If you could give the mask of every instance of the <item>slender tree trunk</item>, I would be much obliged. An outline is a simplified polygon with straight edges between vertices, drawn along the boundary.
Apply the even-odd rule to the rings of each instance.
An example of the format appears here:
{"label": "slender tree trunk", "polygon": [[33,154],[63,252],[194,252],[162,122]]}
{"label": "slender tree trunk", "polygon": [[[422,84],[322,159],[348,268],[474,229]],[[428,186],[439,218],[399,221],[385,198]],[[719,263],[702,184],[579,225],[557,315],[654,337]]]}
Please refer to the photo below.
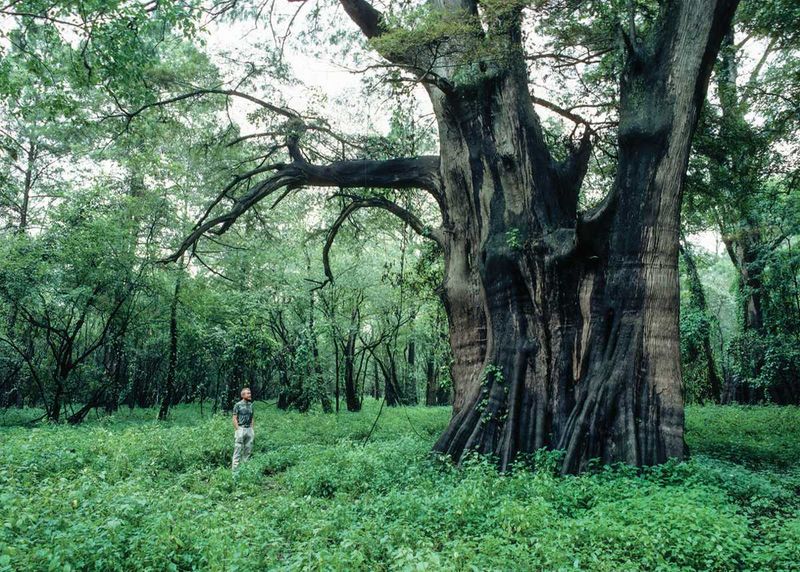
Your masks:
{"label": "slender tree trunk", "polygon": [[738,277],[738,287],[742,303],[741,310],[742,322],[744,331],[761,332],[764,326],[763,309],[763,285],[761,273],[757,260],[760,246],[757,231],[742,229],[736,239],[723,235],[723,240],[730,259],[737,271]]}
{"label": "slender tree trunk", "polygon": [[433,406],[437,405],[438,383],[438,378],[435,366],[434,355],[430,353],[426,362],[426,406]]}
{"label": "slender tree trunk", "polygon": [[407,345],[406,354],[406,382],[404,387],[405,403],[409,405],[416,405],[418,402],[416,380],[416,373],[415,369],[416,363],[416,346],[414,340],[410,340]]}
{"label": "slender tree trunk", "polygon": [[373,364],[373,396],[376,400],[381,398],[380,389],[380,379],[379,374],[378,363],[374,356],[372,360]]}
{"label": "slender tree trunk", "polygon": [[49,420],[53,423],[59,423],[62,410],[64,406],[64,396],[66,385],[71,369],[68,363],[59,363],[56,368],[54,383],[54,390],[53,397],[49,411]]}
{"label": "slender tree trunk", "polygon": [[177,309],[181,285],[181,275],[179,274],[176,280],[170,307],[170,326],[169,330],[170,344],[165,393],[162,399],[161,405],[158,416],[158,420],[165,420],[168,416],[170,407],[174,398],[175,388],[175,380],[177,365],[178,330],[177,317]]}
{"label": "slender tree trunk", "polygon": [[360,387],[359,400],[359,406],[363,405],[363,402],[366,391],[366,383],[368,371],[367,352],[362,350],[359,360],[359,365],[355,377],[356,387]]}
{"label": "slender tree trunk", "polygon": [[692,346],[699,349],[705,362],[707,390],[707,396],[716,403],[721,402],[722,386],[718,373],[711,342],[711,326],[704,291],[694,259],[688,248],[681,246],[680,251],[685,262],[690,293],[690,304],[701,314],[703,322],[700,332],[700,340],[690,340]]}
{"label": "slender tree trunk", "polygon": [[402,394],[398,383],[399,381],[397,373],[397,362],[391,350],[387,347],[387,358],[386,363],[379,362],[384,378],[384,392],[387,406],[393,407],[401,405],[404,399],[404,395]]}
{"label": "slender tree trunk", "polygon": [[[312,362],[310,365],[310,374],[314,381],[314,386],[313,390],[318,394],[322,408],[324,413],[329,413],[334,412],[324,379],[323,371],[318,347],[318,343],[315,328],[315,321],[314,317],[315,309],[315,295],[313,291],[310,293],[309,304],[308,327],[310,349],[311,347]],[[310,403],[304,408],[307,410]]]}
{"label": "slender tree trunk", "polygon": [[340,408],[340,357],[338,340],[334,332],[334,334],[331,341],[334,352],[335,362],[335,369],[334,373],[335,383],[335,412],[339,414]]}
{"label": "slender tree trunk", "polygon": [[763,298],[764,294],[761,271],[757,261],[759,247],[758,232],[749,228],[749,224],[745,223],[735,239],[723,235],[723,241],[730,258],[738,274],[737,286],[739,291],[742,333],[751,338],[743,338],[744,345],[741,349],[740,358],[746,366],[742,369],[747,372],[744,380],[740,374],[735,373],[729,377],[730,383],[725,392],[728,400],[752,404],[764,398],[763,390],[747,382],[746,377],[757,377],[763,367],[764,353],[758,346],[751,346],[752,336],[760,338],[766,334],[764,325],[763,308]]}
{"label": "slender tree trunk", "polygon": [[355,309],[351,321],[351,326],[344,345],[343,360],[344,358],[344,386],[347,411],[354,412],[360,411],[361,405],[357,391],[357,383],[355,367],[355,350],[357,338],[358,318],[358,309]]}

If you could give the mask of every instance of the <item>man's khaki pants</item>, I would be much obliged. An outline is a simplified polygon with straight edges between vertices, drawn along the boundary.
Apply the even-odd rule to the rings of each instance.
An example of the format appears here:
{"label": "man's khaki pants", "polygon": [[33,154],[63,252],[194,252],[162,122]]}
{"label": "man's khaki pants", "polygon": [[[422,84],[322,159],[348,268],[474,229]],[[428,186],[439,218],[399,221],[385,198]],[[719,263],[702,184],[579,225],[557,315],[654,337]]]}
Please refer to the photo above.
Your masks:
{"label": "man's khaki pants", "polygon": [[236,469],[241,461],[247,461],[252,451],[254,432],[252,427],[241,427],[235,431],[235,443],[232,462],[232,469]]}

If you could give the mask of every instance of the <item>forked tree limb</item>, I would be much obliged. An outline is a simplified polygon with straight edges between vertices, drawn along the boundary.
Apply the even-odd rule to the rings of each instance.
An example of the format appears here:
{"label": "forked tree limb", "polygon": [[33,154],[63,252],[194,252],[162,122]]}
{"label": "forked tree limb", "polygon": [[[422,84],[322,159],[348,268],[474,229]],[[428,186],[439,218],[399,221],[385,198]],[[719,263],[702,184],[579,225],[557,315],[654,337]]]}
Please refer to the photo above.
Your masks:
{"label": "forked tree limb", "polygon": [[424,224],[414,213],[387,199],[381,197],[361,198],[357,197],[344,208],[329,230],[323,250],[323,266],[327,281],[332,283],[334,279],[330,265],[329,253],[335,239],[341,227],[351,214],[358,210],[365,208],[378,208],[386,210],[399,218],[409,225],[418,235],[436,242],[439,246],[443,246],[443,235],[441,229],[434,229]]}

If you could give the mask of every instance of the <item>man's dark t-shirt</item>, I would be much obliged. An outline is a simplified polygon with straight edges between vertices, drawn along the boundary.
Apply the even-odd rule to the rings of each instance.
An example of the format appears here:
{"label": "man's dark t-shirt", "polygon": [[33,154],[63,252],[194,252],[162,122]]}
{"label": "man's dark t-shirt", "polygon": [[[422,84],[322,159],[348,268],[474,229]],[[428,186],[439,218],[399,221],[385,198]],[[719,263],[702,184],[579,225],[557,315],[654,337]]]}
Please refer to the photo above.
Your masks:
{"label": "man's dark t-shirt", "polygon": [[252,403],[245,400],[241,400],[234,405],[233,414],[237,416],[237,420],[239,427],[243,427],[247,428],[251,426],[253,417]]}

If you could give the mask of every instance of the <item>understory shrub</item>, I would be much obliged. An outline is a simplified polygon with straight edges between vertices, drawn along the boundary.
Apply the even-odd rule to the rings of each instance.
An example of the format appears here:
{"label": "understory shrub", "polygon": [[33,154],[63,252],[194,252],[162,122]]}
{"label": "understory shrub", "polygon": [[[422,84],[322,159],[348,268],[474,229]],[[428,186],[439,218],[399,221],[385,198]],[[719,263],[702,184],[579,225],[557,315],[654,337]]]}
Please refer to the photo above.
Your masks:
{"label": "understory shrub", "polygon": [[796,408],[689,407],[687,439],[694,455],[689,461],[640,470],[623,466],[599,467],[579,477],[558,477],[559,454],[542,452],[519,460],[508,473],[499,474],[489,459],[472,456],[459,467],[429,453],[433,440],[449,420],[448,408],[385,409],[365,443],[379,406],[370,400],[360,414],[285,413],[258,403],[254,457],[233,475],[229,467],[233,438],[229,417],[204,415],[191,406],[178,407],[172,422],[156,423],[153,411],[124,412],[77,427],[39,425],[0,428],[0,570],[552,570],[795,570],[800,559],[800,468],[797,455],[800,414]]}

